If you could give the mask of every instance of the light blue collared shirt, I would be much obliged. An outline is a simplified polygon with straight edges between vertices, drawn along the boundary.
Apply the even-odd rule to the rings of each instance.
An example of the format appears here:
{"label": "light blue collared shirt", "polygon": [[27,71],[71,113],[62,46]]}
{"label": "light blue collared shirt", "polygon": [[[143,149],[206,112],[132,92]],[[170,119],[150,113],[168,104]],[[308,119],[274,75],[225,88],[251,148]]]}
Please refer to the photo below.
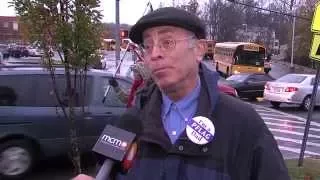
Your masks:
{"label": "light blue collared shirt", "polygon": [[171,101],[169,97],[162,93],[162,105],[161,114],[163,125],[173,145],[185,129],[186,125],[186,121],[194,116],[196,112],[198,104],[198,98],[200,94],[201,85],[200,78],[199,78],[196,86],[191,93],[190,93],[182,99],[176,102]]}

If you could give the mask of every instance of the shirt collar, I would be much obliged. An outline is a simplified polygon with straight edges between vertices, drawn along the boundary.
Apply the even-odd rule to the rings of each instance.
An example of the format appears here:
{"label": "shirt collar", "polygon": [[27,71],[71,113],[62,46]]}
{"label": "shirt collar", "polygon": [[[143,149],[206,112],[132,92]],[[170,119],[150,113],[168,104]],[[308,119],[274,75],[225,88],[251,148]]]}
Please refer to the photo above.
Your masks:
{"label": "shirt collar", "polygon": [[201,85],[200,77],[198,77],[197,84],[195,88],[186,96],[180,100],[176,102],[174,102],[166,95],[162,92],[161,91],[162,99],[162,114],[165,115],[169,112],[170,109],[172,104],[174,103],[178,108],[178,109],[183,111],[185,109],[195,100],[197,99],[200,93]]}

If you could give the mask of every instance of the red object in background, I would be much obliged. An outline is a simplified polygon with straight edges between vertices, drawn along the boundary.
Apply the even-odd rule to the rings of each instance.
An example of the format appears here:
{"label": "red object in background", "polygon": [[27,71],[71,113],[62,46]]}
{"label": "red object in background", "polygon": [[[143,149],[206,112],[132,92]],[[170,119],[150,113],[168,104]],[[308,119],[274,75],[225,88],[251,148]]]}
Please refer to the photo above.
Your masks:
{"label": "red object in background", "polygon": [[129,31],[127,30],[121,30],[120,33],[120,37],[123,38],[128,38],[129,36]]}
{"label": "red object in background", "polygon": [[139,89],[139,87],[143,86],[143,80],[141,79],[139,80],[134,80],[134,81],[131,88],[130,93],[128,98],[127,107],[128,108],[132,107],[134,104],[134,102],[137,90]]}
{"label": "red object in background", "polygon": [[236,91],[233,87],[220,83],[218,83],[218,87],[219,91],[234,97],[237,97],[238,96]]}

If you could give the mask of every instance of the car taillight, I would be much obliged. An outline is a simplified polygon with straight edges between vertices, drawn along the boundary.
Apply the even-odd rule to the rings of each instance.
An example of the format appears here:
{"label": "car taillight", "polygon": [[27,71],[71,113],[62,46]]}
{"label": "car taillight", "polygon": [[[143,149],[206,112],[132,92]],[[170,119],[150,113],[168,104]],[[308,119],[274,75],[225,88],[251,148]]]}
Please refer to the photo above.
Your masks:
{"label": "car taillight", "polygon": [[287,87],[285,90],[285,92],[293,92],[298,91],[298,88],[294,87]]}
{"label": "car taillight", "polygon": [[268,90],[270,90],[270,86],[267,82],[265,85],[265,89]]}
{"label": "car taillight", "polygon": [[234,89],[235,98],[236,97],[238,97],[238,94],[236,89]]}

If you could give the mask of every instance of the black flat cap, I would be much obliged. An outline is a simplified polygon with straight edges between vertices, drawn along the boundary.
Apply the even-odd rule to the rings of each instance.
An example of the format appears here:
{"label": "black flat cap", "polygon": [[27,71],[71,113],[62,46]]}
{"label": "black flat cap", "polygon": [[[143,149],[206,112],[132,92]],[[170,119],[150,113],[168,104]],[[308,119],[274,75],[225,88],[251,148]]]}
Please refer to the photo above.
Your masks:
{"label": "black flat cap", "polygon": [[138,21],[131,29],[129,35],[129,37],[134,43],[141,44],[143,40],[142,37],[143,32],[147,29],[150,28],[158,26],[164,26],[166,25],[179,27],[188,30],[192,32],[200,39],[204,39],[206,36],[205,26],[203,22],[197,16],[186,11],[182,9],[171,7],[166,7],[164,8],[160,8],[154,11],[147,14],[138,20]]}

